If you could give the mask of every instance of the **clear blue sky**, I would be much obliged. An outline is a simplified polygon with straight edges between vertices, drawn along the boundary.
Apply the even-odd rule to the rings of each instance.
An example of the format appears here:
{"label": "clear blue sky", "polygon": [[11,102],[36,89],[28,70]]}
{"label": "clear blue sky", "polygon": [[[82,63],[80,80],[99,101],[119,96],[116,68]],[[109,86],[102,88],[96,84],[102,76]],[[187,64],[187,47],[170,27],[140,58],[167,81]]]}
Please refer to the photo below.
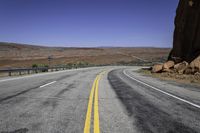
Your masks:
{"label": "clear blue sky", "polygon": [[0,41],[33,44],[51,46],[93,47],[98,46],[129,46],[131,47],[138,46],[171,47],[174,27],[174,21],[175,13],[178,2],[178,0],[0,0]]}

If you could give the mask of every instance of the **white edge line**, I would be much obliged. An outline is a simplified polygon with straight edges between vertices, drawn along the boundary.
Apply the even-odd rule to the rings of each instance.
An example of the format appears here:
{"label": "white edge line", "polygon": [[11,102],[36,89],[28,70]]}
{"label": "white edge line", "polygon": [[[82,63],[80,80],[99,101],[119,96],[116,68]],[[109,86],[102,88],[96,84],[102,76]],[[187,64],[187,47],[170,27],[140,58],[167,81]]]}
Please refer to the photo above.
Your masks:
{"label": "white edge line", "polygon": [[40,88],[42,88],[51,84],[55,83],[57,81],[53,81],[53,82],[48,83],[39,87]]}
{"label": "white edge line", "polygon": [[195,107],[200,109],[200,105],[198,105],[186,100],[176,96],[164,91],[152,86],[137,79],[127,74],[125,70],[122,72],[128,77],[138,82],[151,88],[162,93],[174,98],[186,103],[191,105]]}

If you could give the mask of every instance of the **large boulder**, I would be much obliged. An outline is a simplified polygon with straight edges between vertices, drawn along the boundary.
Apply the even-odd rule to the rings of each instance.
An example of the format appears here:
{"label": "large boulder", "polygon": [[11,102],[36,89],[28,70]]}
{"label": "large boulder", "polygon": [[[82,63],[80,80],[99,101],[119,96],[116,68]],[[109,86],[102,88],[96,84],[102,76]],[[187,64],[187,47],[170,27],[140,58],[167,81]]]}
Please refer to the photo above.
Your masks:
{"label": "large boulder", "polygon": [[196,80],[200,80],[200,72],[196,72],[194,75]]}
{"label": "large boulder", "polygon": [[157,73],[162,71],[163,69],[163,64],[157,64],[153,66],[152,69],[152,73]]}
{"label": "large boulder", "polygon": [[190,66],[194,72],[200,72],[200,56],[197,57],[197,58],[190,63]]}
{"label": "large boulder", "polygon": [[188,67],[184,70],[184,74],[189,74],[187,75],[191,74],[195,74],[194,73],[191,67]]}
{"label": "large boulder", "polygon": [[169,55],[169,60],[173,60],[177,63],[179,63],[183,61],[186,61],[190,63],[192,61],[199,55],[200,55],[200,0],[179,0],[178,8],[177,8],[175,20],[175,26],[173,42],[173,48]]}
{"label": "large boulder", "polygon": [[179,63],[174,66],[174,68],[179,74],[183,74],[185,70],[186,70],[189,65],[186,61],[182,61],[184,62]]}
{"label": "large boulder", "polygon": [[174,61],[170,61],[170,60],[166,62],[163,64],[163,69],[165,70],[166,69],[167,70],[171,68],[175,65],[175,62]]}

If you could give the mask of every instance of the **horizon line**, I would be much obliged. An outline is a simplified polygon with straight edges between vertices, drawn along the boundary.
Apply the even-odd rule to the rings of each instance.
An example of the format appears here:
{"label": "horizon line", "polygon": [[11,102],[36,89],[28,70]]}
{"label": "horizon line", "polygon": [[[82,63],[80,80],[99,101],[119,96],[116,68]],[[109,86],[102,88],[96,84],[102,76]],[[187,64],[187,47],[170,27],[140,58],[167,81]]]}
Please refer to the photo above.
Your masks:
{"label": "horizon line", "polygon": [[1,43],[13,44],[20,45],[25,45],[39,47],[59,48],[173,48],[169,46],[164,47],[166,46],[159,46],[161,47],[155,46],[144,46],[146,45],[140,46],[139,45],[133,46],[114,46],[110,45],[104,46],[105,45],[99,46],[101,45],[97,46],[50,46],[50,44],[43,44],[27,43],[13,42],[1,41],[0,42]]}

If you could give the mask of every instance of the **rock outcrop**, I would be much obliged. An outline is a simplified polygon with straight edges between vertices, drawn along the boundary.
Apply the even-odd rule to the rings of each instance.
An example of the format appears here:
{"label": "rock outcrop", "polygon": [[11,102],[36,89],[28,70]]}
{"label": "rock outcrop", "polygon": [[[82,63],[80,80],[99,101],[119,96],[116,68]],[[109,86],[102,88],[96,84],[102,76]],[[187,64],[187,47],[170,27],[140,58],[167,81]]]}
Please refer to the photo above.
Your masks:
{"label": "rock outcrop", "polygon": [[[169,55],[168,61],[166,63],[153,66],[152,68],[152,72],[174,72],[180,74],[195,74],[199,76],[200,70],[200,0],[180,0],[178,6],[176,13],[175,22],[175,26],[173,42],[173,47]],[[162,65],[162,70],[161,68]]]}
{"label": "rock outcrop", "polygon": [[180,0],[179,3],[176,13],[175,22],[175,26],[173,42],[173,48],[169,56],[169,60],[173,60],[177,63],[179,63],[183,61],[186,61],[190,63],[192,61],[198,56],[200,55],[200,0]]}

